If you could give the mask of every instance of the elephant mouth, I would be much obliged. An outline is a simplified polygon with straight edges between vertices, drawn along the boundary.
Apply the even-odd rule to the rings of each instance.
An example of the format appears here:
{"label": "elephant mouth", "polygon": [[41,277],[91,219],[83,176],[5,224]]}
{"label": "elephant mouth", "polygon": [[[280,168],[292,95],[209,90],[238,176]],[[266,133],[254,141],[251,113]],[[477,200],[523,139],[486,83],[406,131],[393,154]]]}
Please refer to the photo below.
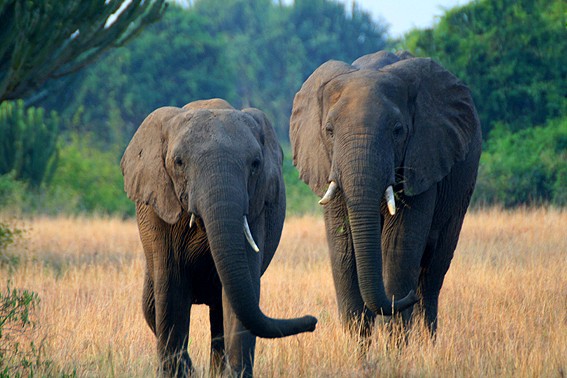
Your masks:
{"label": "elephant mouth", "polygon": [[[245,214],[243,217],[243,231],[246,239],[248,243],[256,253],[260,253],[260,250],[252,235],[248,222],[247,217]],[[196,224],[197,218],[198,217],[194,214],[196,213],[191,213],[191,215],[189,225],[189,229],[194,228],[192,227]]]}
{"label": "elephant mouth", "polygon": [[[327,190],[325,194],[318,203],[323,206],[327,205],[335,196],[340,187],[338,185],[335,180],[331,181]],[[389,185],[386,189],[384,195],[390,215],[395,215],[396,211],[396,205],[394,193],[392,185]]]}

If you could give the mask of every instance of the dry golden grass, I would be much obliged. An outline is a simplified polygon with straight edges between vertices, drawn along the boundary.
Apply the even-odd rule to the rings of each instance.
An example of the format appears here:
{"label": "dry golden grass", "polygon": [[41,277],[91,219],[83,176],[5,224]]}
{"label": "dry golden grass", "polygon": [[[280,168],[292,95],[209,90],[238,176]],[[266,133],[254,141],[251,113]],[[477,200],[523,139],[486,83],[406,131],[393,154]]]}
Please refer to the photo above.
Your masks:
{"label": "dry golden grass", "polygon": [[[322,219],[317,217],[292,218],[287,220],[278,253],[262,280],[262,309],[271,316],[286,317],[310,314],[317,316],[320,322],[315,333],[274,340],[259,339],[256,356],[255,372],[258,377],[301,377],[450,376],[563,377],[567,372],[567,211],[548,209],[519,210],[511,212],[492,209],[469,213],[466,219],[458,248],[441,293],[439,313],[439,329],[436,341],[432,343],[421,326],[412,329],[407,346],[395,347],[395,338],[378,326],[368,349],[363,353],[357,339],[342,331],[338,317]],[[140,301],[144,262],[135,222],[112,219],[61,218],[57,219],[39,218],[25,221],[27,247],[16,246],[27,257],[11,272],[4,267],[0,272],[3,286],[11,276],[12,286],[36,291],[41,299],[35,318],[38,324],[32,336],[41,347],[42,358],[53,363],[38,375],[57,375],[75,372],[78,377],[107,376],[153,376],[156,368],[155,341],[143,318]],[[200,374],[207,375],[209,335],[206,307],[194,306],[192,318],[190,354]]]}

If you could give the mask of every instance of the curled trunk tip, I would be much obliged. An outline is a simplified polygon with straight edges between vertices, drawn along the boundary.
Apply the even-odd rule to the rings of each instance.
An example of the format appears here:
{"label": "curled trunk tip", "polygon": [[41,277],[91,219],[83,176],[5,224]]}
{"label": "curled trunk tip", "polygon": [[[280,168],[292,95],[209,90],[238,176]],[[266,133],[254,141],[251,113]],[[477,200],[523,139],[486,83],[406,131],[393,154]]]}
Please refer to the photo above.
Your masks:
{"label": "curled trunk tip", "polygon": [[400,312],[403,311],[417,303],[419,299],[416,294],[414,290],[410,290],[408,294],[403,298],[397,301],[392,302],[392,314],[387,315],[391,315],[396,312]]}

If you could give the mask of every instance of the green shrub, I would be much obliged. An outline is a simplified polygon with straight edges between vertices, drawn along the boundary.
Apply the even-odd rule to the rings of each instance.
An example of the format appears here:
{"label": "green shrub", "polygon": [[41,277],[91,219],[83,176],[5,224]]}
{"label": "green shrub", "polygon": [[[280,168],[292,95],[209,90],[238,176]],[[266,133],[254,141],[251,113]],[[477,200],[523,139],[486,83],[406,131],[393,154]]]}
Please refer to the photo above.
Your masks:
{"label": "green shrub", "polygon": [[12,213],[17,212],[22,209],[24,203],[26,198],[27,188],[25,183],[16,179],[14,170],[8,174],[0,175],[0,209]]}
{"label": "green shrub", "polygon": [[0,222],[0,268],[3,268],[4,266],[13,267],[19,263],[19,256],[13,254],[8,251],[8,247],[16,242],[23,234],[23,230],[22,230],[7,223]]}
{"label": "green shrub", "polygon": [[33,376],[36,371],[43,370],[50,365],[50,362],[42,359],[39,347],[31,340],[30,334],[35,326],[31,319],[31,315],[37,304],[39,299],[36,293],[24,290],[11,289],[9,282],[6,291],[0,293],[0,378],[9,377]]}
{"label": "green shrub", "polygon": [[0,103],[0,175],[14,171],[16,179],[26,182],[33,188],[39,188],[44,180],[48,181],[57,164],[57,140],[59,133],[59,118],[54,111],[49,116],[45,116],[43,108],[26,107],[21,99],[15,102],[7,101]]}
{"label": "green shrub", "polygon": [[567,118],[549,121],[544,127],[536,127],[512,133],[503,125],[497,126],[491,134],[482,156],[477,185],[474,197],[474,203],[489,204],[499,204],[505,207],[511,207],[523,205],[532,205],[549,204],[561,206],[567,205],[567,196],[565,188],[567,188]]}
{"label": "green shrub", "polygon": [[[20,341],[32,339],[29,337],[22,337],[22,335],[29,336],[30,330],[34,325],[31,319],[31,314],[39,300],[36,293],[25,290],[12,289],[8,280],[6,291],[0,293],[0,378],[9,377],[33,376],[33,371],[50,363],[41,360],[39,351],[33,341],[23,343]],[[7,249],[21,236],[23,231],[6,223],[0,222],[0,270],[8,263],[11,268],[16,257],[8,253]]]}
{"label": "green shrub", "polygon": [[318,202],[319,199],[303,181],[299,177],[299,173],[293,165],[289,146],[284,146],[284,152],[283,171],[284,181],[286,186],[287,210],[287,215],[316,214],[320,214],[322,211]]}
{"label": "green shrub", "polygon": [[92,213],[126,215],[134,215],[134,205],[127,197],[123,189],[123,178],[121,173],[118,154],[110,151],[102,151],[93,147],[94,143],[88,137],[74,135],[66,146],[61,147],[58,167],[53,176],[52,182],[46,194],[46,201],[39,211],[50,213]]}

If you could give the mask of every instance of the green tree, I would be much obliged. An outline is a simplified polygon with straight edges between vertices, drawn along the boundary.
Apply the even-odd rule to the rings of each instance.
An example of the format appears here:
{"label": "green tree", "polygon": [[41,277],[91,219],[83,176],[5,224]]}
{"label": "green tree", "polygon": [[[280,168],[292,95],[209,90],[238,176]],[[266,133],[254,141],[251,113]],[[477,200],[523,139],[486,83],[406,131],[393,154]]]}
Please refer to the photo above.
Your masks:
{"label": "green tree", "polygon": [[25,107],[23,100],[15,102],[7,101],[0,104],[0,134],[2,138],[0,144],[0,175],[6,174],[14,170],[15,179],[27,182],[32,188],[37,189],[43,181],[52,175],[57,163],[57,139],[59,132],[59,118],[54,111],[49,116],[45,116],[43,108]]}
{"label": "green tree", "polygon": [[45,107],[58,110],[67,123],[67,130],[96,134],[99,145],[107,149],[111,146],[117,146],[120,152],[144,118],[155,109],[162,106],[181,106],[196,99],[218,97],[234,100],[231,84],[234,80],[234,74],[224,52],[227,48],[224,40],[215,40],[207,31],[209,20],[172,5],[161,21],[149,27],[128,45],[110,52],[98,62],[77,74],[65,92],[73,95],[62,103],[59,97],[46,98],[40,104]]}
{"label": "green tree", "polygon": [[349,62],[364,54],[379,50],[385,46],[385,28],[373,22],[369,14],[354,6],[349,13],[343,4],[335,1],[323,0],[308,1],[298,0],[289,6],[267,0],[196,0],[193,9],[199,14],[213,20],[211,32],[215,36],[223,38],[229,41],[227,53],[237,72],[235,84],[238,96],[235,106],[242,107],[253,106],[264,110],[273,122],[280,140],[287,141],[289,120],[294,95],[299,89],[304,80],[322,63],[330,59],[339,59]]}
{"label": "green tree", "polygon": [[57,111],[66,119],[76,119],[70,126],[81,125],[80,130],[94,133],[107,145],[117,143],[123,146],[146,115],[158,107],[166,105],[181,106],[192,100],[214,97],[224,97],[237,108],[252,106],[263,110],[275,126],[279,139],[286,142],[288,135],[288,124],[294,95],[308,75],[323,61],[333,58],[351,61],[363,54],[378,50],[384,46],[383,28],[373,23],[368,14],[360,11],[355,7],[348,14],[343,5],[330,1],[317,1],[315,6],[300,11],[298,3],[291,5],[277,4],[270,0],[198,0],[188,7],[172,6],[160,22],[147,28],[140,36],[123,48],[113,51],[91,67],[72,78],[74,82],[64,92],[65,97],[47,98],[37,104]]}
{"label": "green tree", "polygon": [[467,5],[448,10],[433,29],[413,31],[407,35],[402,45],[417,54],[430,56],[438,60],[470,86],[478,109],[484,134],[486,136],[495,124],[507,124],[512,132],[545,123],[547,119],[559,117],[567,112],[567,98],[565,94],[565,79],[567,75],[567,45],[564,4],[564,0],[476,0]]}
{"label": "green tree", "polygon": [[123,179],[120,168],[119,159],[114,152],[105,152],[93,147],[94,143],[89,136],[72,134],[70,140],[61,148],[59,164],[49,187],[45,191],[42,200],[36,204],[34,210],[41,213],[56,214],[60,212],[69,213],[92,213],[107,214],[134,215],[134,205],[127,197],[123,189]]}
{"label": "green tree", "polygon": [[101,55],[107,48],[119,46],[137,34],[143,27],[159,18],[165,9],[164,0],[147,1],[137,0],[128,1],[120,0],[93,0],[89,1],[71,0],[5,0],[0,2],[0,100],[23,98],[36,90],[49,79],[63,76],[81,69]]}
{"label": "green tree", "polygon": [[482,156],[474,202],[493,205],[500,204],[509,207],[524,205],[552,204],[562,206],[567,205],[567,194],[565,190],[567,186],[567,118],[560,118],[548,122],[545,126],[526,129],[513,133],[504,126],[500,125],[493,129]]}
{"label": "green tree", "polygon": [[232,83],[237,95],[233,105],[239,108],[250,107],[262,108],[274,125],[280,138],[286,139],[288,117],[286,113],[295,90],[301,83],[301,62],[303,55],[303,49],[300,41],[293,32],[293,26],[289,21],[289,7],[274,4],[271,0],[208,0],[206,1],[196,1],[193,11],[200,16],[211,19],[210,31],[213,36],[228,41],[226,55],[236,75]]}
{"label": "green tree", "polygon": [[345,9],[345,5],[337,1],[321,0],[297,0],[292,4],[290,19],[296,34],[304,46],[305,52],[302,81],[320,65],[330,59],[341,60],[349,63],[362,55],[384,49],[386,45],[386,26],[373,22],[369,13],[363,11],[353,2],[350,12]]}

